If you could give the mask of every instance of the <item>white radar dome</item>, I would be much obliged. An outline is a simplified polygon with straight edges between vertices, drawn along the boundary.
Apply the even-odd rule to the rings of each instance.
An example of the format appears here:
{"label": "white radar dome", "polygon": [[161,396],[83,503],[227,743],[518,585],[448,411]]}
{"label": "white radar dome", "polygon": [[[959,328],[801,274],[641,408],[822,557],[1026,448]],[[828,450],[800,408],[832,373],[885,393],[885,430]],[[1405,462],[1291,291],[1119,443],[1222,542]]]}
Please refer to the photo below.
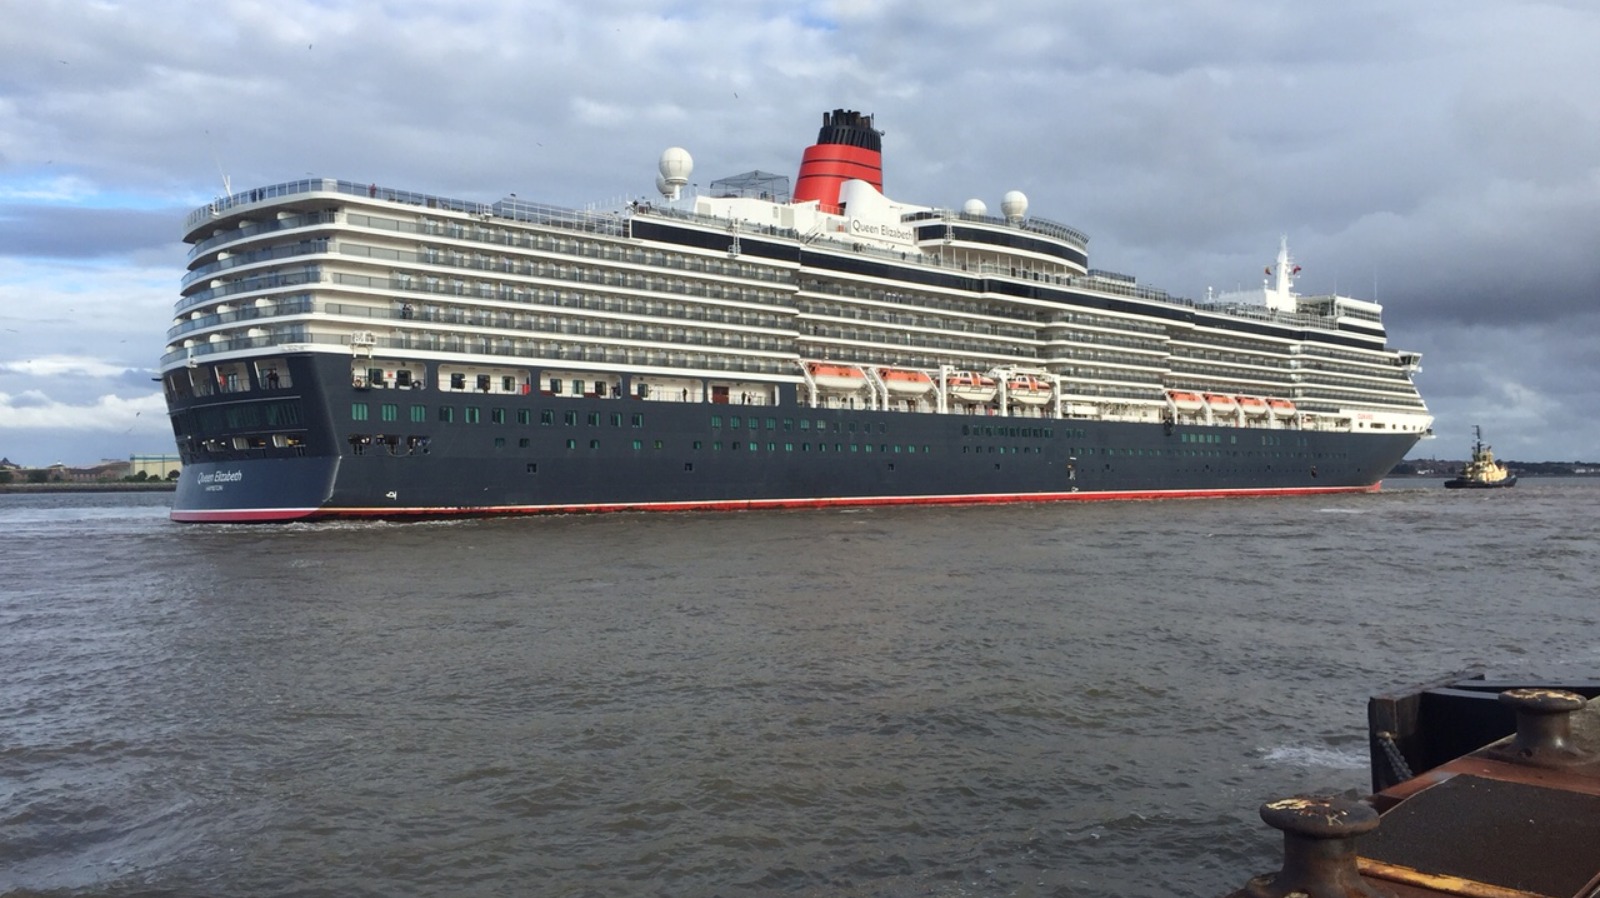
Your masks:
{"label": "white radar dome", "polygon": [[987,215],[988,210],[986,204],[980,199],[974,198],[966,201],[962,208],[964,214],[975,217],[982,217]]}
{"label": "white radar dome", "polygon": [[1021,191],[1014,190],[1006,192],[1001,203],[1002,212],[1006,219],[1014,223],[1021,221],[1026,214],[1028,206],[1028,201],[1025,195]]}
{"label": "white radar dome", "polygon": [[693,168],[692,156],[685,150],[678,147],[672,147],[664,151],[660,158],[657,185],[663,196],[670,200],[675,200],[679,198],[682,187],[687,184]]}

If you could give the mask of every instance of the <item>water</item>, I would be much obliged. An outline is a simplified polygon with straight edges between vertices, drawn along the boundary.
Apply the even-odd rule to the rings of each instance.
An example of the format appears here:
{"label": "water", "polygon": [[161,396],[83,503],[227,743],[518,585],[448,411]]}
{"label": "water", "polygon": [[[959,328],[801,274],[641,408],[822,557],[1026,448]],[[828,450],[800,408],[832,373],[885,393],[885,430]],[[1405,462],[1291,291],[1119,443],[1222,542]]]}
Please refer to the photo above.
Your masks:
{"label": "water", "polygon": [[1367,788],[1364,701],[1370,694],[1466,669],[1592,674],[1600,665],[1596,641],[1600,483],[1537,479],[1500,493],[1458,493],[1404,480],[1381,495],[1291,499],[305,525],[194,528],[166,522],[167,495],[0,496],[5,571],[0,593],[0,895],[1218,896],[1277,866],[1281,839],[1255,816],[1261,802],[1293,793]]}

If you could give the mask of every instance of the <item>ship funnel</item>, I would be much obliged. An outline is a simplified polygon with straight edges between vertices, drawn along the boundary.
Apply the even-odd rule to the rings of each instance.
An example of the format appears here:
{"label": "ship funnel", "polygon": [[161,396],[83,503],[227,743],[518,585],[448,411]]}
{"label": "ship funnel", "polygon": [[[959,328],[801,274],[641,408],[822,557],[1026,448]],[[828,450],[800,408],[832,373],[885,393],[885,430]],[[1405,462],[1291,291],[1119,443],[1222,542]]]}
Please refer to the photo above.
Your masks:
{"label": "ship funnel", "polygon": [[823,123],[816,143],[804,152],[793,196],[795,204],[816,200],[827,211],[838,211],[840,186],[847,180],[860,179],[882,193],[881,134],[873,128],[872,117],[852,110],[837,109],[823,115]]}

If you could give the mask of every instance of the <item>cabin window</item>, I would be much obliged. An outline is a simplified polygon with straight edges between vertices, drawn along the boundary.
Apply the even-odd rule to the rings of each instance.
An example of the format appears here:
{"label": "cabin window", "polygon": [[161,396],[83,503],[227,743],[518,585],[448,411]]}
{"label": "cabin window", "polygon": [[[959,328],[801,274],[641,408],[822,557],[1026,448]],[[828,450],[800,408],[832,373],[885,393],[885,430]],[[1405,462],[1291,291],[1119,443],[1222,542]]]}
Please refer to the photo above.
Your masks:
{"label": "cabin window", "polygon": [[643,427],[643,413],[634,413],[631,417],[631,426],[636,428]]}
{"label": "cabin window", "polygon": [[576,426],[578,422],[577,412],[573,411],[566,411],[564,414],[564,424],[567,426]]}
{"label": "cabin window", "polygon": [[540,413],[540,421],[541,425],[549,425],[553,424],[553,411],[548,409],[542,409]]}
{"label": "cabin window", "polygon": [[657,450],[664,448],[662,440],[657,439],[653,441],[653,448]]}
{"label": "cabin window", "polygon": [[528,409],[517,409],[516,420],[519,425],[527,425],[531,423],[531,411]]}
{"label": "cabin window", "polygon": [[361,421],[369,420],[369,408],[367,403],[362,402],[352,403],[351,412],[352,420]]}
{"label": "cabin window", "polygon": [[465,374],[457,372],[450,375],[450,388],[457,391],[465,389]]}
{"label": "cabin window", "polygon": [[448,406],[441,406],[439,409],[438,420],[443,423],[451,423],[453,420],[453,408]]}
{"label": "cabin window", "polygon": [[526,437],[521,437],[518,441],[519,448],[529,448],[531,443],[530,439]]}
{"label": "cabin window", "polygon": [[486,374],[478,374],[475,379],[476,389],[481,392],[489,392],[491,388],[491,382],[490,375]]}
{"label": "cabin window", "polygon": [[711,415],[711,426],[714,428],[722,428],[722,415]]}
{"label": "cabin window", "polygon": [[566,439],[566,448],[570,450],[571,449],[575,449],[577,444],[575,439]]}
{"label": "cabin window", "polygon": [[584,381],[577,379],[571,381],[572,389],[572,394],[576,397],[582,396],[584,393]]}
{"label": "cabin window", "polygon": [[601,421],[601,415],[597,412],[590,412],[587,416],[587,422],[589,426],[599,426]]}
{"label": "cabin window", "polygon": [[505,437],[494,437],[494,448],[504,448],[505,444]]}
{"label": "cabin window", "polygon": [[612,413],[610,416],[610,425],[614,427],[620,427],[622,424],[622,415],[619,413]]}
{"label": "cabin window", "polygon": [[506,421],[506,410],[503,408],[491,408],[491,422],[497,424],[504,424]]}
{"label": "cabin window", "polygon": [[475,424],[480,423],[480,408],[473,406],[469,406],[464,409],[464,423]]}
{"label": "cabin window", "polygon": [[501,382],[502,392],[511,393],[515,392],[514,376],[506,375],[502,375]]}
{"label": "cabin window", "polygon": [[738,429],[742,427],[742,420],[740,416],[734,415],[729,417],[729,427],[732,429]]}
{"label": "cabin window", "polygon": [[427,421],[426,410],[426,406],[418,404],[410,406],[410,421],[419,423]]}
{"label": "cabin window", "polygon": [[558,378],[551,378],[549,381],[549,391],[553,394],[560,395],[562,392],[562,381]]}
{"label": "cabin window", "polygon": [[597,439],[591,439],[589,442],[589,448],[592,450],[598,450],[600,447],[600,441]]}
{"label": "cabin window", "polygon": [[641,450],[643,447],[643,441],[635,438],[632,442],[632,449],[637,450]]}
{"label": "cabin window", "polygon": [[803,431],[808,431],[810,428],[810,419],[799,419],[799,429]]}

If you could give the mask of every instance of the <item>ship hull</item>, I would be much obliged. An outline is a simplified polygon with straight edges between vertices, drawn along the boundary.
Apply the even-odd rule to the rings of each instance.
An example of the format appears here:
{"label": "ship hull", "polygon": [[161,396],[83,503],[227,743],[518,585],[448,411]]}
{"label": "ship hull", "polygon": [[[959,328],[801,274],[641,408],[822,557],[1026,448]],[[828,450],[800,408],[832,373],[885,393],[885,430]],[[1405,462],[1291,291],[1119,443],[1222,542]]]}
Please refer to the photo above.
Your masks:
{"label": "ship hull", "polygon": [[1491,489],[1508,488],[1514,486],[1517,481],[1516,476],[1510,476],[1502,480],[1491,482],[1457,478],[1446,481],[1444,485],[1446,489]]}
{"label": "ship hull", "polygon": [[[348,358],[310,354],[292,359],[296,389],[252,397],[216,396],[169,400],[180,431],[194,439],[246,444],[250,434],[225,422],[254,419],[236,411],[244,402],[293,403],[303,429],[292,448],[259,447],[213,453],[184,467],[171,518],[188,522],[254,522],[345,517],[396,518],[514,514],[1221,497],[1370,491],[1415,442],[1415,434],[1370,434],[1260,427],[1196,426],[1020,416],[921,413],[800,407],[794,386],[780,388],[773,405],[512,394],[485,396],[424,390],[362,389],[351,385]],[[462,409],[482,406],[481,423],[439,423],[438,406]],[[396,406],[395,424],[351,417],[351,408]],[[207,412],[220,407],[236,410],[231,417]]]}

